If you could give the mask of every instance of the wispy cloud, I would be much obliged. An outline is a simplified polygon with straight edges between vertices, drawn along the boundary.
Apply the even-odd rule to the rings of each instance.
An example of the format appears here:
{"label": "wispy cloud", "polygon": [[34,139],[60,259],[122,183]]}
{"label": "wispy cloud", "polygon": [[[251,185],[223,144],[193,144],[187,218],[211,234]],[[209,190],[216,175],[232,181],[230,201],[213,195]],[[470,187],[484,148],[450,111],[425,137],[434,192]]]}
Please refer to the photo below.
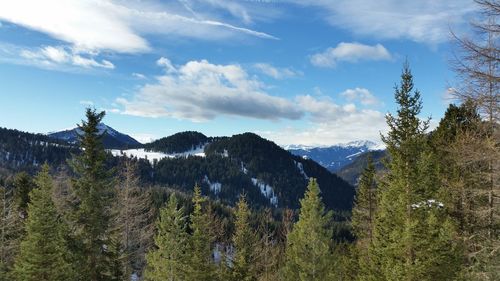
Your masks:
{"label": "wispy cloud", "polygon": [[172,69],[159,77],[156,83],[144,85],[131,99],[121,98],[116,99],[116,103],[124,108],[120,111],[124,114],[147,117],[170,117],[195,121],[202,121],[211,120],[221,115],[237,116],[269,120],[286,119],[297,120],[303,116],[303,112],[294,105],[294,103],[284,98],[273,96],[265,92],[263,85],[260,81],[250,77],[242,67],[234,64],[224,65],[212,64],[205,60],[197,61],[190,61],[176,69],[171,63],[167,64],[167,59],[163,57],[162,64],[169,65]]}
{"label": "wispy cloud", "polygon": [[336,27],[347,30],[355,34],[373,38],[388,39],[409,39],[420,43],[435,44],[444,42],[449,39],[449,27],[463,24],[467,22],[467,15],[476,9],[471,0],[428,0],[410,1],[388,0],[369,1],[361,0],[284,0],[300,5],[317,7],[321,8],[321,13],[327,22]]}
{"label": "wispy cloud", "polygon": [[96,68],[113,69],[115,68],[114,64],[107,60],[103,59],[99,62],[94,59],[95,53],[80,53],[76,52],[70,48],[61,46],[44,46],[44,47],[32,50],[23,49],[19,53],[20,57],[21,57],[36,65],[40,65],[48,67],[69,66],[73,66],[87,68]]}
{"label": "wispy cloud", "polygon": [[138,79],[146,79],[146,76],[144,74],[140,73],[138,73],[134,72],[133,74],[132,72],[132,76]]}
{"label": "wispy cloud", "polygon": [[348,62],[355,63],[361,61],[372,61],[389,60],[391,59],[391,55],[385,47],[379,44],[373,46],[356,43],[351,43],[341,42],[335,47],[331,47],[320,53],[312,55],[310,60],[313,65],[321,67],[335,67],[340,62]]}
{"label": "wispy cloud", "polygon": [[44,33],[54,38],[68,43],[77,48],[87,50],[101,50],[128,53],[144,52],[152,49],[144,35],[149,34],[215,40],[241,35],[245,35],[269,39],[277,39],[273,36],[265,33],[234,25],[213,18],[196,18],[180,12],[168,9],[168,4],[159,8],[147,2],[134,2],[107,0],[72,0],[62,1],[50,0],[44,1],[24,0],[16,1],[0,1],[0,19]]}
{"label": "wispy cloud", "polygon": [[255,68],[264,74],[271,77],[275,79],[283,79],[297,76],[301,75],[301,73],[297,71],[295,71],[289,68],[284,68],[276,67],[270,64],[266,63],[258,63],[254,64],[254,68]]}

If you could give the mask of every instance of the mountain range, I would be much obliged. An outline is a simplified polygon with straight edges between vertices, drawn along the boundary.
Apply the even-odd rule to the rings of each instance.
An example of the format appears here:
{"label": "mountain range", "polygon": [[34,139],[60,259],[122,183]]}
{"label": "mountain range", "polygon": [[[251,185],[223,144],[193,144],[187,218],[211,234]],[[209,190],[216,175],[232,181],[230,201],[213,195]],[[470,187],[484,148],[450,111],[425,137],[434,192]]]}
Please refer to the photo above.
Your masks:
{"label": "mountain range", "polygon": [[[117,131],[103,123],[98,124],[99,134],[103,134],[102,140],[105,148],[110,149],[122,149],[142,147],[142,144],[130,136]],[[72,144],[76,144],[78,141],[78,136],[84,133],[77,127],[71,129],[48,133],[48,136],[57,139],[65,141]]]}
{"label": "mountain range", "polygon": [[[143,145],[128,135],[119,132],[104,124],[99,124],[99,131],[103,136],[103,143],[108,152],[110,166],[118,166],[126,159],[133,159],[138,165],[142,183],[164,186],[189,191],[197,184],[201,186],[204,193],[215,199],[228,204],[234,204],[241,193],[246,193],[249,201],[256,206],[270,206],[280,208],[297,208],[310,176],[318,179],[325,203],[330,209],[349,210],[352,206],[355,191],[353,186],[331,171],[333,166],[342,166],[351,163],[360,155],[377,147],[374,143],[366,141],[328,147],[282,147],[253,133],[240,134],[229,137],[208,137],[198,132],[181,132]],[[54,166],[67,165],[66,160],[79,151],[78,144],[78,135],[82,133],[79,128],[41,135],[0,128],[0,169],[18,171],[22,170],[35,171],[38,166],[45,161]],[[351,171],[350,178],[357,177]],[[328,166],[334,162],[340,163]]]}

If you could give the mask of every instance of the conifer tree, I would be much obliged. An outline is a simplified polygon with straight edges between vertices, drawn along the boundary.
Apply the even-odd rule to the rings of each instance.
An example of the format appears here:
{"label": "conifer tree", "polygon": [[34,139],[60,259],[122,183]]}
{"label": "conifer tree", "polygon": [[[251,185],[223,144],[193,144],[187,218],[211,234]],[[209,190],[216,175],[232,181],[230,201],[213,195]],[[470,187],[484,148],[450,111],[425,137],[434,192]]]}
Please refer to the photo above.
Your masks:
{"label": "conifer tree", "polygon": [[175,194],[171,194],[167,206],[160,210],[160,216],[157,223],[157,233],[155,237],[155,248],[146,255],[147,265],[145,273],[146,280],[153,281],[175,281],[190,280],[186,274],[186,270],[188,266],[186,253],[188,241],[186,229],[187,223],[187,218],[182,207],[178,207],[179,204],[176,198]]}
{"label": "conifer tree", "polygon": [[19,215],[14,201],[13,190],[4,186],[0,186],[0,206],[1,210],[0,223],[0,281],[7,281],[11,280],[9,274],[14,263],[15,257],[18,252],[20,241],[24,235],[23,222]]}
{"label": "conifer tree", "polygon": [[14,188],[14,195],[15,207],[21,216],[21,217],[26,218],[26,212],[28,204],[30,200],[29,195],[30,191],[36,186],[32,178],[27,172],[21,172],[15,175],[13,184]]}
{"label": "conifer tree", "polygon": [[237,206],[236,213],[235,232],[232,238],[233,246],[235,251],[232,260],[232,272],[231,270],[232,280],[251,281],[256,280],[255,264],[256,260],[256,255],[255,251],[257,244],[257,238],[249,223],[250,213],[246,200],[244,196],[240,196]]}
{"label": "conifer tree", "polygon": [[376,206],[376,195],[375,170],[371,156],[369,154],[367,161],[367,165],[361,176],[357,190],[357,192],[353,209],[352,220],[352,224],[353,230],[359,244],[366,244],[366,240],[371,240],[372,236],[372,229]]}
{"label": "conifer tree", "polygon": [[215,280],[215,268],[212,257],[212,238],[210,234],[210,218],[204,210],[202,205],[205,200],[202,196],[200,186],[195,186],[194,191],[194,195],[192,200],[194,209],[190,216],[190,228],[191,234],[189,238],[189,246],[188,251],[189,259],[189,263],[187,275],[189,276],[189,280],[196,281],[211,281]]}
{"label": "conifer tree", "polygon": [[77,200],[72,215],[75,239],[78,243],[75,255],[79,260],[79,275],[82,280],[98,281],[111,279],[111,265],[115,261],[111,261],[109,251],[111,246],[110,235],[111,201],[113,181],[112,170],[107,168],[105,162],[106,156],[102,142],[102,136],[98,127],[106,112],[97,112],[89,107],[86,111],[86,119],[78,127],[81,132],[80,139],[80,144],[83,150],[81,155],[75,157],[71,163],[74,173],[78,176],[71,182]]}
{"label": "conifer tree", "polygon": [[375,217],[376,203],[376,195],[375,170],[371,156],[368,156],[367,166],[363,172],[360,179],[358,188],[352,213],[352,223],[353,233],[357,239],[354,247],[346,247],[345,252],[351,254],[353,258],[357,258],[357,266],[351,268],[357,268],[361,275],[369,274],[369,268],[370,264],[368,254],[368,248],[373,236],[373,225]]}
{"label": "conifer tree", "polygon": [[66,242],[63,237],[65,229],[51,197],[53,185],[52,180],[49,174],[49,166],[45,164],[36,179],[37,189],[33,189],[30,193],[30,202],[28,205],[28,212],[29,216],[26,223],[26,235],[21,244],[20,253],[16,260],[14,271],[14,275],[17,280],[24,281],[37,281],[41,280],[64,281],[72,279],[71,272],[71,266],[67,261],[67,251]]}
{"label": "conifer tree", "polygon": [[332,235],[332,230],[329,226],[332,214],[325,211],[325,207],[321,200],[319,187],[315,178],[311,178],[304,197],[300,202],[301,207],[300,210],[299,219],[288,236],[286,252],[285,271],[285,280],[312,281],[327,280],[332,273],[332,255],[330,247],[330,242]]}
{"label": "conifer tree", "polygon": [[[395,98],[398,105],[398,116],[388,115],[387,120],[390,130],[387,136],[383,136],[391,160],[387,164],[388,173],[379,186],[377,194],[379,198],[372,240],[369,250],[371,264],[369,268],[371,272],[360,277],[364,280],[435,280],[433,274],[437,272],[449,272],[442,280],[453,280],[458,270],[452,270],[456,263],[448,264],[453,259],[456,249],[452,239],[454,234],[445,211],[438,209],[442,201],[439,197],[435,166],[428,151],[425,131],[429,122],[419,120],[418,116],[422,107],[419,90],[413,91],[413,78],[407,62],[405,63],[401,78],[401,83],[395,90]],[[419,206],[429,205],[443,214],[435,217],[440,219],[436,222],[429,217],[427,212],[420,211]],[[445,249],[447,245],[449,250],[439,254],[435,249]],[[435,255],[447,256],[445,260],[440,261]],[[432,235],[436,233],[441,235],[438,240]]]}

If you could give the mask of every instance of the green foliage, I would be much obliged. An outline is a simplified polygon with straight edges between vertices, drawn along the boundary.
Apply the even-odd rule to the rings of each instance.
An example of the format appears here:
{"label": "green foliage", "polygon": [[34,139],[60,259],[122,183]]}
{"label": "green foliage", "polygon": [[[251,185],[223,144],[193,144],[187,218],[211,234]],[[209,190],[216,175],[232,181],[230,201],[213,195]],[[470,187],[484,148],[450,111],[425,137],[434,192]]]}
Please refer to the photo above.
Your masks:
{"label": "green foliage", "polygon": [[147,268],[145,274],[146,280],[155,281],[167,281],[187,280],[186,271],[188,265],[187,252],[188,236],[186,231],[187,219],[183,208],[178,206],[178,202],[175,195],[172,194],[166,207],[160,210],[160,216],[157,223],[158,230],[155,239],[155,248],[147,254]]}
{"label": "green foliage", "polygon": [[32,178],[28,173],[24,172],[20,172],[15,175],[13,184],[14,188],[14,192],[15,208],[20,212],[24,214],[26,211],[29,201],[29,194],[31,190],[35,188],[35,184]]}
{"label": "green foliage", "polygon": [[286,251],[286,261],[284,267],[285,280],[297,280],[304,281],[323,280],[332,274],[332,254],[330,244],[332,234],[332,230],[328,227],[333,214],[325,212],[325,207],[321,200],[319,186],[314,178],[310,180],[304,199],[300,200],[301,205],[299,219],[288,236]]}
{"label": "green foliage", "polygon": [[367,165],[361,176],[352,213],[352,225],[354,234],[359,241],[371,240],[372,236],[372,229],[376,206],[376,194],[375,171],[372,159],[369,155],[367,162]]}
{"label": "green foliage", "polygon": [[205,200],[201,194],[201,190],[199,186],[195,186],[194,191],[194,195],[192,200],[194,207],[193,211],[190,216],[190,224],[191,236],[189,237],[187,274],[192,281],[211,281],[215,279],[215,266],[212,257],[212,244],[213,240],[211,236],[210,225],[210,218],[202,205]]}
{"label": "green foliage", "polygon": [[249,221],[250,217],[250,211],[244,196],[240,196],[240,199],[237,205],[236,213],[235,232],[232,238],[233,246],[236,250],[232,259],[232,270],[231,272],[232,280],[251,281],[256,280],[256,275],[255,266],[257,256],[255,251],[257,246],[257,237],[250,225]]}
{"label": "green foliage", "polygon": [[371,262],[368,268],[370,273],[360,276],[360,280],[435,280],[434,274],[441,272],[449,273],[439,276],[439,280],[453,280],[459,270],[459,264],[453,261],[457,260],[457,249],[454,239],[455,235],[453,226],[447,214],[441,207],[442,201],[439,195],[439,186],[437,182],[435,161],[428,147],[425,132],[428,122],[423,122],[418,118],[421,108],[420,95],[418,91],[413,91],[413,78],[408,65],[405,64],[401,78],[401,85],[395,89],[395,97],[399,106],[397,116],[388,115],[387,120],[390,130],[387,136],[383,137],[391,159],[388,163],[388,172],[378,189],[378,203],[372,242],[369,249],[369,258]]}
{"label": "green foliage", "polygon": [[111,275],[110,271],[112,262],[109,257],[110,234],[109,230],[110,222],[110,211],[113,181],[113,175],[106,165],[106,155],[101,141],[102,135],[99,135],[98,125],[104,116],[104,112],[97,113],[95,110],[87,109],[86,114],[87,119],[79,127],[83,133],[80,137],[80,141],[83,151],[81,155],[75,157],[71,163],[76,177],[71,183],[78,202],[74,207],[74,211],[71,215],[75,230],[75,239],[80,244],[76,246],[76,255],[79,259],[79,275],[82,280],[109,280]]}
{"label": "green foliage", "polygon": [[26,235],[21,244],[20,252],[15,264],[14,275],[17,280],[27,281],[31,280],[36,281],[40,280],[63,281],[70,280],[72,269],[67,260],[67,249],[63,231],[66,229],[61,221],[51,197],[53,184],[49,174],[49,168],[46,164],[36,178],[36,183],[38,188],[31,191],[30,196],[31,201],[28,205],[28,212],[29,216],[26,223]]}

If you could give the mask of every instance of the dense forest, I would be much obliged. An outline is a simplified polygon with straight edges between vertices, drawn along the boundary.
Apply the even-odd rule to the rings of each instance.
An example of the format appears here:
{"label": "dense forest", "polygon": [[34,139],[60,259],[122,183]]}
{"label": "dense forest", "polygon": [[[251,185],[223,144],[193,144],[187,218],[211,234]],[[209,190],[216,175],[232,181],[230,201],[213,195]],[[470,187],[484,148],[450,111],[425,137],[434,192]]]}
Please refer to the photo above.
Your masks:
{"label": "dense forest", "polygon": [[[338,280],[500,280],[499,160],[500,156],[498,67],[500,52],[497,39],[500,26],[494,19],[500,15],[500,5],[496,2],[477,0],[487,19],[473,26],[479,32],[474,39],[456,38],[461,53],[454,67],[460,79],[454,88],[458,103],[449,106],[436,129],[429,131],[429,119],[421,119],[422,100],[408,62],[403,65],[400,79],[393,92],[397,111],[385,117],[389,130],[382,138],[387,148],[382,160],[369,155],[362,161],[363,169],[355,194],[349,185],[314,162],[293,156],[273,143],[249,133],[221,139],[205,146],[206,156],[166,159],[151,164],[146,160],[113,158],[105,151],[99,127],[106,113],[89,108],[80,126],[79,149],[41,139],[34,140],[18,131],[5,131],[12,137],[0,149],[23,149],[36,143],[37,153],[13,159],[9,153],[0,156],[16,169],[21,163],[37,161],[44,153],[59,155],[47,164],[39,165],[35,176],[22,172],[0,179],[0,280],[61,280],[148,280],[153,281],[176,280],[204,281],[221,280],[296,280],[305,281]],[[176,144],[158,142],[152,149],[175,152],[183,141]],[[254,187],[258,182],[266,192],[268,183],[273,187],[268,198]],[[201,135],[188,134],[182,137],[193,138],[207,144]],[[241,188],[225,189],[227,181]],[[65,168],[55,169],[55,165],[67,161]],[[222,185],[214,184],[209,178],[221,179]],[[281,199],[275,204],[272,199],[275,193]],[[168,183],[169,187],[159,186],[158,182]]]}

